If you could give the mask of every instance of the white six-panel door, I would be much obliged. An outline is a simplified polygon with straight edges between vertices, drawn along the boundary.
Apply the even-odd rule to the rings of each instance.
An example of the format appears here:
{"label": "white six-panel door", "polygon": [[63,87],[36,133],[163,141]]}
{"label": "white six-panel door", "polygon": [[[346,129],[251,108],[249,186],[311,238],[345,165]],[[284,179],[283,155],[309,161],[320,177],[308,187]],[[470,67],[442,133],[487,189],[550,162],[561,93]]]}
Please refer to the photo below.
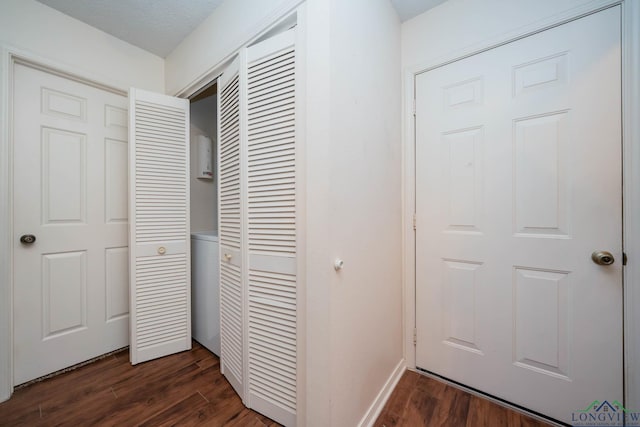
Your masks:
{"label": "white six-panel door", "polygon": [[[571,412],[586,408],[594,400],[622,401],[622,275],[620,9],[616,7],[416,76],[416,286],[417,366],[559,420],[571,422]],[[611,251],[616,262],[609,266],[595,265],[590,256],[596,250]]]}
{"label": "white six-panel door", "polygon": [[[128,293],[127,130],[127,101],[126,97],[19,64],[14,67],[14,186],[13,190],[14,212],[14,382],[18,384],[128,345],[129,307]],[[20,236],[31,233],[37,239],[31,244],[20,243]]]}
{"label": "white six-panel door", "polygon": [[130,357],[133,364],[156,358],[191,348],[191,309],[189,198],[189,100],[177,98],[132,88],[129,93],[130,113],[129,189],[130,227],[130,282],[131,320]]}

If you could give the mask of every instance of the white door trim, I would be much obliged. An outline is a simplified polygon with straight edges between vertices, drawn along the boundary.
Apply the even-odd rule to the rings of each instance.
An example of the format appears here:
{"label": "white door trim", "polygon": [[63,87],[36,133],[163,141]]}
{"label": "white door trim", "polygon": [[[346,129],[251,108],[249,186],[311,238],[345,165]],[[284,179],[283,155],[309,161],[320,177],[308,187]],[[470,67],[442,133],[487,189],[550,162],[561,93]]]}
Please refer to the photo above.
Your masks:
{"label": "white door trim", "polygon": [[12,178],[13,174],[12,125],[13,113],[12,109],[13,99],[13,67],[14,63],[20,63],[104,90],[126,96],[128,91],[116,84],[104,82],[102,78],[83,74],[66,66],[4,44],[0,48],[1,53],[0,62],[0,245],[0,402],[9,399],[13,391],[14,384],[13,373],[13,248],[12,242],[13,232]]}
{"label": "white door trim", "polygon": [[623,183],[623,225],[624,229],[623,246],[628,258],[628,262],[624,270],[624,346],[625,368],[624,378],[625,382],[625,406],[634,409],[640,408],[640,371],[636,368],[640,362],[640,305],[640,239],[640,123],[637,118],[640,117],[640,82],[637,77],[640,73],[640,3],[632,0],[625,0],[622,4],[622,92]]}
{"label": "white door trim", "polygon": [[415,210],[415,131],[414,108],[415,78],[418,74],[514,41],[616,5],[622,5],[622,80],[623,108],[622,114],[623,128],[623,192],[624,248],[629,260],[624,270],[624,306],[625,406],[634,409],[640,408],[640,370],[634,368],[640,361],[640,309],[640,289],[636,289],[640,280],[640,184],[640,123],[633,119],[640,116],[640,82],[636,79],[640,72],[640,3],[634,0],[599,0],[588,3],[530,26],[482,42],[473,46],[407,69],[403,70],[403,172],[403,281],[404,353],[409,369],[416,369],[415,348],[413,338],[416,317],[415,298],[415,233],[413,227],[413,217]]}

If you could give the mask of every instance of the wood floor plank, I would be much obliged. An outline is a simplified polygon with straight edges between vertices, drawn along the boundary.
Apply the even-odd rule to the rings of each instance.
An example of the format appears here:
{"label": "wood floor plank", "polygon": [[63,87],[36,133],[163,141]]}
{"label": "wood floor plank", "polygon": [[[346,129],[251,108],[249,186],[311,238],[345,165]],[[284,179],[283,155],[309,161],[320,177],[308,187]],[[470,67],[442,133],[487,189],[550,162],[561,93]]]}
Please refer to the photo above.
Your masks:
{"label": "wood floor plank", "polygon": [[177,425],[184,425],[183,420],[188,419],[191,414],[195,412],[197,413],[209,403],[197,392],[190,395],[184,399],[176,403],[157,413],[140,424],[140,427],[157,427]]}
{"label": "wood floor plank", "polygon": [[439,380],[411,371],[406,371],[389,398],[386,404],[374,425],[378,427],[407,426],[415,427],[424,426],[433,427],[437,426],[498,427],[502,426],[517,427],[548,427],[548,425],[518,412],[514,411],[483,398],[471,394],[463,390]]}
{"label": "wood floor plank", "polygon": [[509,425],[509,419],[507,409],[482,398],[476,396],[472,396],[467,421],[467,427],[505,427]]}
{"label": "wood floor plank", "polygon": [[440,426],[455,425],[464,425],[467,419],[470,406],[471,395],[454,387],[447,385],[445,388],[440,401],[443,402],[449,402],[448,412],[439,414],[441,417],[438,421]]}
{"label": "wood floor plank", "polygon": [[226,427],[266,427],[277,426],[278,424],[267,418],[248,409],[244,409],[239,415],[232,420],[225,424]]}

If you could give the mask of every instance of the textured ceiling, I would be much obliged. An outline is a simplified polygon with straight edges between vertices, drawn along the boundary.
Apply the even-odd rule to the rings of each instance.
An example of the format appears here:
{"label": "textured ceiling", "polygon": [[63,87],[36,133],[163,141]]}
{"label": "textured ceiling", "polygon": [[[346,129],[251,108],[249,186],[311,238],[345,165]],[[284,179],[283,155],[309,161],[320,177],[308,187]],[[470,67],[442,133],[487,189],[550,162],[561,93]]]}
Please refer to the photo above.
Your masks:
{"label": "textured ceiling", "polygon": [[400,18],[403,22],[420,14],[440,4],[445,2],[447,0],[391,0]]}
{"label": "textured ceiling", "polygon": [[224,0],[69,0],[37,0],[41,3],[51,7],[101,30],[118,38],[164,58],[214,10]]}
{"label": "textured ceiling", "polygon": [[[223,0],[36,0],[42,3],[118,38],[164,58],[212,12]],[[447,0],[391,0],[402,21],[409,19]]]}

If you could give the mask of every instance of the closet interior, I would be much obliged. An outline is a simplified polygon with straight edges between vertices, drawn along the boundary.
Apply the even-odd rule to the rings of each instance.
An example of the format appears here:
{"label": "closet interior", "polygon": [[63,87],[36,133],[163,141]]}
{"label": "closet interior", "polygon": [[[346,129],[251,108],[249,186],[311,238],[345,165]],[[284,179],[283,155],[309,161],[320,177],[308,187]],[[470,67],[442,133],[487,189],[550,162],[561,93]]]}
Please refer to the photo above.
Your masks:
{"label": "closet interior", "polygon": [[217,188],[215,152],[217,137],[217,86],[215,82],[190,98],[190,221],[191,243],[191,294],[192,338],[220,357],[220,312],[218,255]]}

